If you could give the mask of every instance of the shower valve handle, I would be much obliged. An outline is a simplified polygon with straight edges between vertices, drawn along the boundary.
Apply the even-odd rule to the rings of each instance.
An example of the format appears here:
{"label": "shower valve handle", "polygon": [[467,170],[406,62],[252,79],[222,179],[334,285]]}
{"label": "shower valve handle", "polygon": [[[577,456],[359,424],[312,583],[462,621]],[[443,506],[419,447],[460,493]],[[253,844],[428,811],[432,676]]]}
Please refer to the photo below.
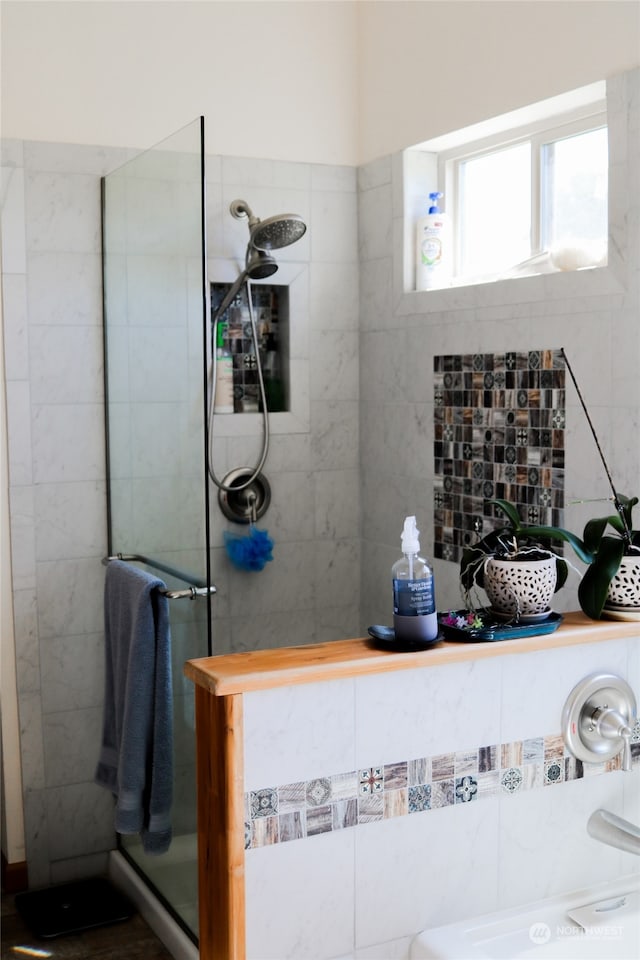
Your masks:
{"label": "shower valve handle", "polygon": [[631,741],[632,731],[621,714],[616,710],[605,705],[596,708],[591,718],[591,722],[596,733],[603,738],[615,741],[619,738],[623,738],[623,746],[622,769],[626,771],[631,771]]}
{"label": "shower valve handle", "polygon": [[628,683],[616,674],[595,673],[586,677],[573,688],[563,708],[562,725],[564,741],[570,753],[582,762],[591,763],[605,762],[622,753],[622,769],[629,772],[632,768],[632,755],[631,744],[637,712],[635,695]]}

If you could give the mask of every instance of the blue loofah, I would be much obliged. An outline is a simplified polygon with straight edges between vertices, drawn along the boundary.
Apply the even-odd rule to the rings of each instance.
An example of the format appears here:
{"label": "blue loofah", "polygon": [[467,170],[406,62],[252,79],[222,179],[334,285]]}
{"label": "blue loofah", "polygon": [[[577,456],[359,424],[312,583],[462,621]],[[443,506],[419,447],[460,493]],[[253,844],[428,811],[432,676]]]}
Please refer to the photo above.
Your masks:
{"label": "blue loofah", "polygon": [[234,565],[242,569],[252,571],[261,571],[267,562],[273,560],[272,552],[274,544],[268,533],[251,526],[249,534],[242,537],[225,530],[224,538],[227,554]]}

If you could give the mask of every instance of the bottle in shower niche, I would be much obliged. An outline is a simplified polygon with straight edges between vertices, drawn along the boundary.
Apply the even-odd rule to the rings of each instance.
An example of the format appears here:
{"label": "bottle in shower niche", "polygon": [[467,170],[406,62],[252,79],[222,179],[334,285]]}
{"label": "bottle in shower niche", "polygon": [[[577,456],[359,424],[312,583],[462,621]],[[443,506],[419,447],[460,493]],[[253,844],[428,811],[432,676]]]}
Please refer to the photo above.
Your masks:
{"label": "bottle in shower niche", "polygon": [[392,571],[395,636],[397,640],[423,642],[436,641],[438,634],[438,622],[435,601],[433,571],[428,562],[420,556],[419,532],[414,515],[405,518],[401,541],[402,557],[392,566]]}
{"label": "bottle in shower niche", "polygon": [[234,413],[233,374],[233,360],[226,343],[226,336],[227,324],[218,323],[216,338],[217,342],[215,363],[216,367],[216,379],[214,401],[214,413]]}

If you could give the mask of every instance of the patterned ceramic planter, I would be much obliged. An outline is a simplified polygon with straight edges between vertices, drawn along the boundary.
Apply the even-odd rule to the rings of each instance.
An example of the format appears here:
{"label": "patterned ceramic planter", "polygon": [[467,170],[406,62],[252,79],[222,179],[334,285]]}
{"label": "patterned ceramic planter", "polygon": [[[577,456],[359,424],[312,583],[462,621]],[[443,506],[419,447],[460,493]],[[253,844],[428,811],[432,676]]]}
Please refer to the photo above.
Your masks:
{"label": "patterned ceramic planter", "polygon": [[607,597],[607,604],[624,607],[637,607],[640,611],[640,555],[638,556],[626,556],[622,558],[618,571],[609,585]]}
{"label": "patterned ceramic planter", "polygon": [[543,615],[550,611],[550,605],[557,581],[557,570],[555,556],[539,560],[522,561],[490,559],[485,566],[484,577],[484,588],[488,596],[493,610],[508,615],[526,617]]}

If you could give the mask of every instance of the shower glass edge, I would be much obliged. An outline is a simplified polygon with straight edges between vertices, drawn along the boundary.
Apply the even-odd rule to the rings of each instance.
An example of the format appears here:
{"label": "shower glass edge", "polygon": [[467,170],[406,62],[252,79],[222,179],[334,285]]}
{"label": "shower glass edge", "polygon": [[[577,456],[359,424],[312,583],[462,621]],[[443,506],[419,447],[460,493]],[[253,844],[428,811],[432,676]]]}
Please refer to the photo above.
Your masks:
{"label": "shower glass edge", "polygon": [[[169,589],[182,590],[191,585],[211,587],[206,405],[209,301],[206,276],[206,220],[204,118],[200,118],[102,178],[102,245],[108,541],[109,555],[140,555],[150,562],[138,565],[161,577]],[[170,600],[174,711],[174,769],[173,842],[165,855],[145,855],[139,837],[118,836],[118,847],[134,869],[197,945],[198,937],[194,687],[184,679],[182,669],[185,660],[212,654],[210,590],[202,598]],[[166,567],[177,572],[167,576]]]}

